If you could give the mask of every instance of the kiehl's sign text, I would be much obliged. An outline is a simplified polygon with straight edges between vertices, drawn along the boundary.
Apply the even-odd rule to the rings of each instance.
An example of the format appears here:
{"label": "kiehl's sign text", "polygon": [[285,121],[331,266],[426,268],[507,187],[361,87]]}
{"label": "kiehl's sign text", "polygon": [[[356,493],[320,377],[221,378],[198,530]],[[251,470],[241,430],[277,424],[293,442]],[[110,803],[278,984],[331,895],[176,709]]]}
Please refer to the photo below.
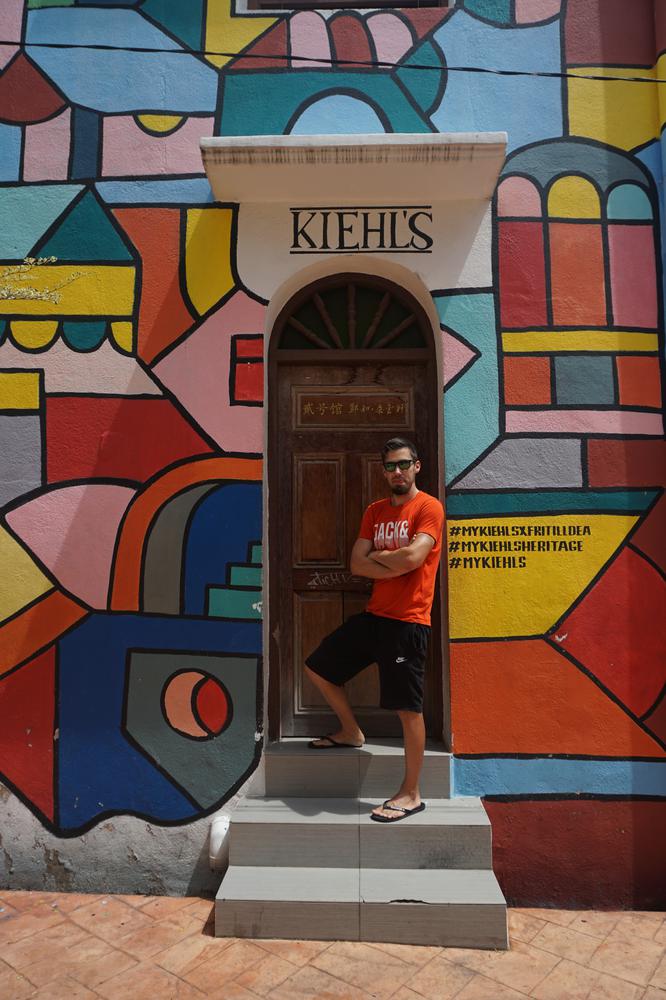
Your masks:
{"label": "kiehl's sign text", "polygon": [[345,207],[310,207],[290,208],[292,223],[292,235],[290,254],[373,253],[381,252],[402,253],[431,253],[433,244],[431,232],[433,218],[432,206],[349,206]]}

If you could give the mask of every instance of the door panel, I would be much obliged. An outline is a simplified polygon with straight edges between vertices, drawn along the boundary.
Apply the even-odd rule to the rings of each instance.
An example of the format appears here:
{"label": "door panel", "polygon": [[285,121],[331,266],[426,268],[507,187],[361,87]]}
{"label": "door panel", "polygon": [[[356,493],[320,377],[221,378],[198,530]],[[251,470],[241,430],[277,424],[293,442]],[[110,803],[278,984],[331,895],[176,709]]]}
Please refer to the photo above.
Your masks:
{"label": "door panel", "polygon": [[293,459],[294,479],[293,502],[294,546],[294,567],[321,566],[344,568],[346,563],[345,544],[345,514],[344,501],[345,455],[318,455],[294,454]]}

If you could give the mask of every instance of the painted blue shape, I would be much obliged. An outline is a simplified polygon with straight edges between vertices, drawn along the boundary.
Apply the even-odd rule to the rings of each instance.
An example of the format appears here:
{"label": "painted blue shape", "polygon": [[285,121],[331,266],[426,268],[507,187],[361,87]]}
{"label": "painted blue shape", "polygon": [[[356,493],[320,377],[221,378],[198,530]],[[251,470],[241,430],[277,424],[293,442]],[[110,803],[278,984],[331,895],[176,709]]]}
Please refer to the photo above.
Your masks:
{"label": "painted blue shape", "polygon": [[[402,63],[396,72],[396,76],[402,85],[426,114],[430,114],[437,106],[441,99],[446,75],[442,51],[429,39],[412,51]],[[411,64],[415,64],[415,68],[409,69]],[[425,71],[424,66],[431,67]]]}
{"label": "painted blue shape", "polygon": [[61,223],[44,244],[40,244],[39,253],[43,256],[55,256],[60,260],[82,262],[99,261],[103,262],[132,263],[134,258],[104,206],[93,192],[88,190],[66,215]]}
{"label": "painted blue shape", "polygon": [[96,112],[86,108],[74,107],[72,111],[72,142],[71,173],[72,179],[93,179],[100,173],[99,159],[101,132],[101,116]]}
{"label": "painted blue shape", "polygon": [[[178,113],[213,112],[217,103],[218,77],[215,69],[188,52],[135,11],[127,9],[60,8],[29,11],[27,22],[27,51],[31,58],[74,104],[104,112],[139,112],[148,110]],[[155,48],[158,52],[125,51],[121,48],[107,51],[83,48],[39,48],[29,43],[50,43],[81,45],[94,44]]]}
{"label": "painted blue shape", "polygon": [[652,207],[647,193],[635,184],[623,184],[613,189],[609,196],[607,210],[609,220],[652,220],[653,216]]}
{"label": "painted blue shape", "polygon": [[466,10],[488,20],[491,20],[500,25],[509,25],[511,20],[510,5],[510,0],[463,0],[463,4]]}
{"label": "painted blue shape", "polygon": [[21,128],[16,126],[0,124],[0,181],[17,181],[19,177],[21,150]]}
{"label": "painted blue shape", "polygon": [[106,320],[96,321],[64,320],[63,325],[63,338],[70,348],[77,351],[89,351],[97,349],[105,338],[107,331]]}
{"label": "painted blue shape", "polygon": [[23,185],[19,187],[0,188],[0,258],[8,260],[25,258],[42,235],[63,212],[82,189],[82,185]]}
{"label": "painted blue shape", "polygon": [[[449,71],[446,90],[440,105],[430,117],[439,132],[464,132],[507,131],[509,150],[550,137],[563,136],[562,89],[560,80],[529,76],[503,77],[496,74]],[[434,38],[444,53],[448,67],[472,67],[502,70],[521,70],[527,72],[561,72],[560,26],[558,22],[531,27],[498,29],[469,15],[460,8],[435,33]]]}
{"label": "painted blue shape", "polygon": [[369,101],[347,95],[330,95],[315,101],[305,108],[295,122],[290,131],[293,135],[344,134],[382,134],[387,131],[378,114]]}
{"label": "painted blue shape", "polygon": [[208,180],[204,177],[175,180],[147,180],[98,182],[95,187],[99,195],[106,204],[112,205],[135,204],[167,204],[171,205],[192,204],[211,204],[214,199]]}
{"label": "painted blue shape", "polygon": [[527,759],[493,757],[483,758],[453,758],[453,795],[464,796],[576,794],[666,797],[666,761],[603,760],[542,758]]}
{"label": "painted blue shape", "polygon": [[207,614],[207,587],[214,584],[221,585],[227,581],[231,564],[245,561],[250,543],[262,534],[262,492],[260,483],[236,483],[222,486],[206,495],[193,512],[189,521],[184,560],[185,602],[185,614]]}
{"label": "painted blue shape", "polygon": [[183,821],[199,815],[201,810],[141,752],[123,734],[123,717],[126,689],[126,664],[129,650],[170,651],[195,651],[199,653],[260,653],[262,625],[254,623],[213,621],[114,613],[91,615],[59,641],[59,718],[57,807],[60,827],[69,832],[80,829],[108,813],[134,813],[155,821]]}
{"label": "painted blue shape", "polygon": [[435,304],[443,324],[462,336],[480,352],[480,356],[468,370],[444,392],[444,409],[446,482],[451,482],[499,437],[499,403],[498,356],[495,307],[493,295],[488,293],[475,293],[450,295],[444,294],[434,296]]}

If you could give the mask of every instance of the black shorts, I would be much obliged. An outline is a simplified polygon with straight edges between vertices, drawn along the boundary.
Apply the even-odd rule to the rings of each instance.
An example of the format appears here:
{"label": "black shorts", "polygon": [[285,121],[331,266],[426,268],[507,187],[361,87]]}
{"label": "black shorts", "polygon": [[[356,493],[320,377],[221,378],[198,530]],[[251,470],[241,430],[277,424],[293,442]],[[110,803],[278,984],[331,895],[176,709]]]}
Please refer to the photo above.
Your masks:
{"label": "black shorts", "polygon": [[335,685],[342,686],[370,664],[377,661],[380,677],[380,706],[385,709],[421,712],[423,707],[423,696],[425,664],[430,634],[430,626],[382,617],[364,612],[351,617],[323,640],[317,649],[304,661],[312,671]]}

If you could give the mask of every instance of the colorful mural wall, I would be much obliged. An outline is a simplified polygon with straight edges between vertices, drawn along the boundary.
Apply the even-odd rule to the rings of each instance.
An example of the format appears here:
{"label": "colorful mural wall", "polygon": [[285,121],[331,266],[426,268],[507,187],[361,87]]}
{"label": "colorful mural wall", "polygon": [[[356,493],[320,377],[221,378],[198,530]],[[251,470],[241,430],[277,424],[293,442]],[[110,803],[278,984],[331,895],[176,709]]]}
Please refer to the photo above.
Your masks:
{"label": "colorful mural wall", "polygon": [[[507,131],[510,149],[492,204],[492,267],[485,285],[430,288],[441,320],[449,528],[448,577],[455,792],[484,796],[493,823],[496,869],[509,900],[527,903],[664,906],[666,887],[658,857],[666,832],[666,716],[663,619],[666,608],[663,280],[664,236],[663,127],[666,121],[666,11],[658,1],[586,0],[461,0],[450,8],[244,14],[228,0],[2,0],[0,15],[0,771],[13,819],[2,833],[7,885],[35,882],[34,844],[60,852],[71,886],[145,887],[141,871],[118,873],[117,851],[75,855],[88,834],[117,848],[121,823],[136,850],[160,828],[169,828],[189,888],[188,863],[202,851],[202,820],[231,797],[255,767],[261,747],[262,490],[265,299],[238,270],[238,206],[215,204],[202,164],[198,139],[209,135]],[[37,884],[54,884],[47,864]]]}

